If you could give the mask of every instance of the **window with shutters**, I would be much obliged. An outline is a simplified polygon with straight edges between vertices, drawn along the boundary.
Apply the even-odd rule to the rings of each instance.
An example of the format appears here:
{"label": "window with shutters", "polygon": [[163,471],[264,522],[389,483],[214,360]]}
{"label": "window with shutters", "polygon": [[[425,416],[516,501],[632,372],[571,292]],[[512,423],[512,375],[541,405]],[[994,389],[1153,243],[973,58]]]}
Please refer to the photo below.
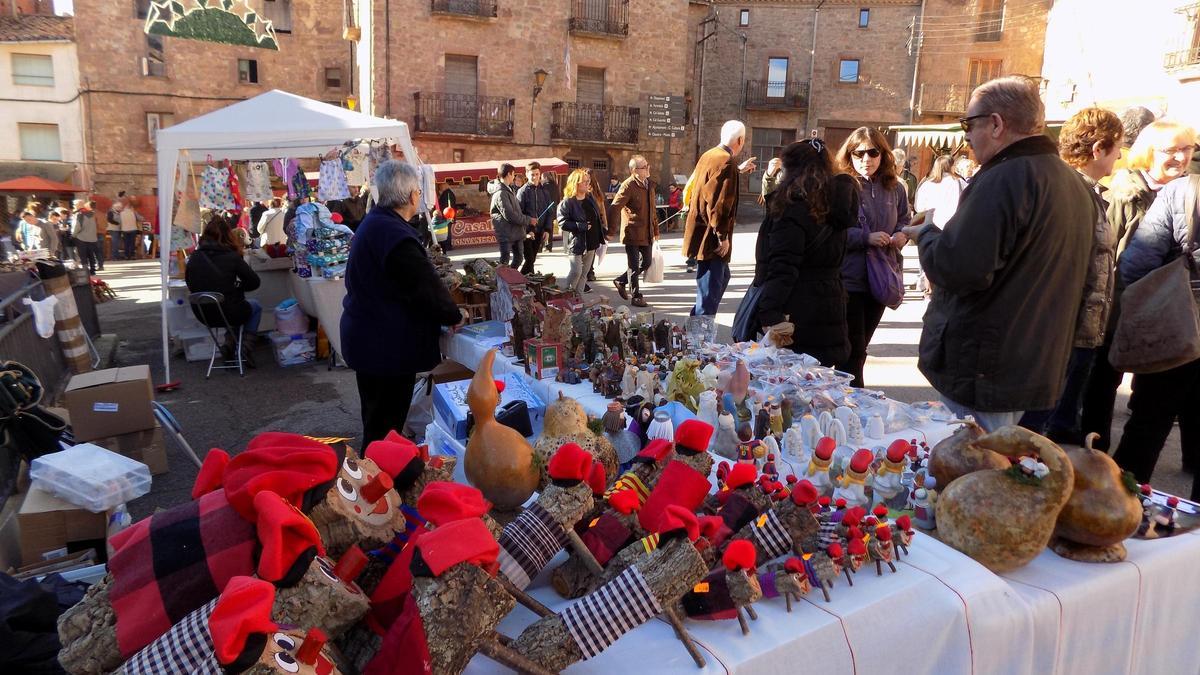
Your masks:
{"label": "window with shutters", "polygon": [[52,57],[49,55],[12,53],[11,57],[12,75],[13,85],[19,85],[52,87],[55,83]]}
{"label": "window with shutters", "polygon": [[326,67],[324,70],[324,81],[326,89],[341,89],[343,81],[343,73],[341,67]]}
{"label": "window with shutters", "polygon": [[971,59],[969,62],[968,77],[968,88],[971,92],[977,87],[982,84],[1001,75],[1001,70],[1002,60],[996,59]]}
{"label": "window with shutters", "polygon": [[446,54],[445,59],[445,92],[467,96],[476,96],[478,92],[478,57],[473,56]]}
{"label": "window with shutters", "polygon": [[61,161],[62,158],[58,124],[19,123],[18,128],[21,153],[21,160]]}
{"label": "window with shutters", "polygon": [[577,104],[603,105],[605,90],[605,70],[601,68],[579,67],[577,73]]}
{"label": "window with shutters", "polygon": [[979,11],[977,29],[975,38],[977,42],[991,42],[1000,41],[1003,36],[1003,30],[1005,7],[1005,0],[979,0]]}

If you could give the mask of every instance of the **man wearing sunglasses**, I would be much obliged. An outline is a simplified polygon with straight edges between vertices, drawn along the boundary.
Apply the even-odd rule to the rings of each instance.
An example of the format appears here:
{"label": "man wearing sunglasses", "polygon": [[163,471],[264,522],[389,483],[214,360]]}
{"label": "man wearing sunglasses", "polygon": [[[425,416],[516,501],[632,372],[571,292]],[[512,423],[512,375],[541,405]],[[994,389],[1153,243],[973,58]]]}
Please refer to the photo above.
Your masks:
{"label": "man wearing sunglasses", "polygon": [[924,320],[917,365],[954,413],[973,416],[988,431],[1017,422],[1023,411],[1054,407],[1063,387],[1091,249],[1097,207],[1083,179],[1058,157],[1056,144],[1043,134],[1045,112],[1035,84],[1023,77],[1004,77],[984,83],[972,93],[966,116],[959,121],[981,168],[962,194],[956,214],[941,229],[931,223],[905,228],[906,235],[917,242],[921,264],[935,289]]}

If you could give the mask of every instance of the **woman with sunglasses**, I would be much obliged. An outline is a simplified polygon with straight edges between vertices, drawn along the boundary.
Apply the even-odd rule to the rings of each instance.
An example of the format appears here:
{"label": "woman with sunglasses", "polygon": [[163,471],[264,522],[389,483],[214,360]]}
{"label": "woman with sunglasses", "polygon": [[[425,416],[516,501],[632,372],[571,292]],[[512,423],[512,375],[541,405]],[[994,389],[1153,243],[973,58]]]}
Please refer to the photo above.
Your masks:
{"label": "woman with sunglasses", "polygon": [[858,179],[860,200],[858,226],[847,229],[846,255],[842,265],[842,279],[847,295],[846,317],[850,347],[849,359],[838,364],[839,368],[854,375],[852,386],[864,387],[863,372],[868,346],[886,308],[872,296],[868,279],[866,252],[870,246],[888,249],[897,255],[909,238],[899,230],[908,225],[911,219],[907,194],[900,180],[891,149],[883,135],[875,128],[861,127],[850,134],[837,153],[838,169]]}
{"label": "woman with sunglasses", "polygon": [[781,154],[782,176],[777,187],[767,195],[767,213],[757,238],[753,286],[761,289],[756,312],[755,326],[773,335],[777,344],[814,357],[824,365],[834,365],[849,359],[850,347],[845,316],[846,302],[841,276],[841,266],[846,248],[845,231],[857,225],[858,195],[852,178],[835,173],[830,155],[820,138],[791,143]]}

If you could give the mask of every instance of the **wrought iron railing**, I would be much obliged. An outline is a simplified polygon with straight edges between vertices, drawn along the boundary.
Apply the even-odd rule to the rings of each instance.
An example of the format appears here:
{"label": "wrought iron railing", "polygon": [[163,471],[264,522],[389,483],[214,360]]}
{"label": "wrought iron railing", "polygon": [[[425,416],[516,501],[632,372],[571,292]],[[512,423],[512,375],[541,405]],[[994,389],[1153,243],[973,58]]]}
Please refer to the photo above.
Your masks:
{"label": "wrought iron railing", "polygon": [[586,104],[571,102],[555,102],[552,106],[551,137],[555,139],[633,144],[637,143],[640,123],[640,108],[634,107]]}
{"label": "wrought iron railing", "polygon": [[472,134],[512,138],[513,134],[513,111],[515,100],[510,98],[477,96],[436,92],[415,92],[414,97],[416,105],[415,128],[417,132]]}
{"label": "wrought iron railing", "polygon": [[628,0],[572,0],[572,11],[568,25],[571,32],[622,37],[628,36]]}
{"label": "wrought iron railing", "polygon": [[809,82],[793,80],[787,81],[749,80],[745,83],[745,108],[797,109],[807,109],[809,93]]}
{"label": "wrought iron railing", "polygon": [[470,16],[475,17],[497,17],[497,0],[431,0],[432,13]]}
{"label": "wrought iron railing", "polygon": [[918,103],[918,113],[923,114],[960,114],[965,113],[972,93],[975,87],[965,84],[944,84],[922,83],[920,89],[920,97]]}
{"label": "wrought iron railing", "polygon": [[1198,64],[1200,64],[1200,47],[1193,47],[1193,48],[1166,53],[1164,61],[1164,68],[1167,70],[1174,70]]}
{"label": "wrought iron railing", "polygon": [[4,358],[18,361],[29,367],[38,377],[48,391],[57,391],[63,378],[68,374],[67,365],[56,333],[46,340],[39,336],[35,327],[33,314],[29,307],[19,302],[23,298],[43,299],[46,294],[41,281],[36,281],[27,285],[0,300],[0,354]]}

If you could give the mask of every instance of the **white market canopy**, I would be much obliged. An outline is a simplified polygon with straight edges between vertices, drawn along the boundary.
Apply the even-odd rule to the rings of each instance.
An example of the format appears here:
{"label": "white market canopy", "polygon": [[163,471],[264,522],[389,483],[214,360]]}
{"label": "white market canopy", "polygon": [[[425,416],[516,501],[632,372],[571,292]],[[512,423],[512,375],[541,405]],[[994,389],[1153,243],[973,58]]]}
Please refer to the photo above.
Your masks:
{"label": "white market canopy", "polygon": [[[231,160],[268,160],[280,158],[316,158],[351,140],[391,140],[398,144],[411,164],[420,164],[413,146],[408,126],[405,122],[375,117],[278,90],[273,90],[161,130],[156,134],[158,203],[161,242],[171,242],[177,166],[182,158],[192,162]],[[171,252],[169,245],[161,245],[161,260],[163,355],[166,381],[170,382],[170,370],[166,308],[168,297],[168,269]]]}
{"label": "white market canopy", "polygon": [[964,141],[964,135],[959,122],[944,124],[902,125],[887,127],[891,131],[896,131],[896,139],[895,146],[918,147],[924,145],[934,148],[943,147],[953,147]]}

